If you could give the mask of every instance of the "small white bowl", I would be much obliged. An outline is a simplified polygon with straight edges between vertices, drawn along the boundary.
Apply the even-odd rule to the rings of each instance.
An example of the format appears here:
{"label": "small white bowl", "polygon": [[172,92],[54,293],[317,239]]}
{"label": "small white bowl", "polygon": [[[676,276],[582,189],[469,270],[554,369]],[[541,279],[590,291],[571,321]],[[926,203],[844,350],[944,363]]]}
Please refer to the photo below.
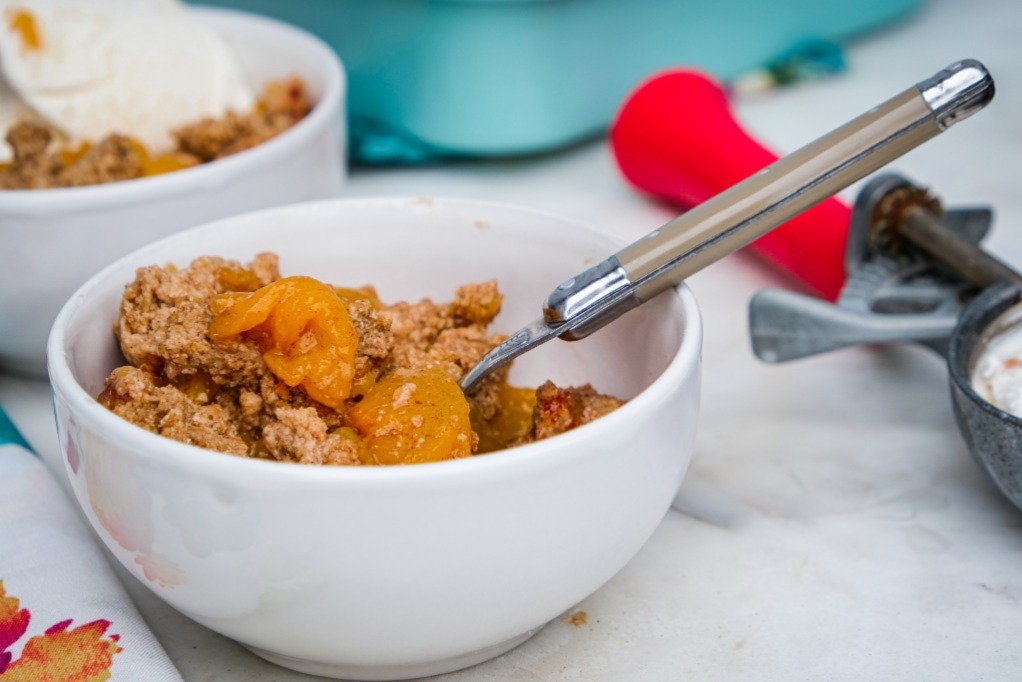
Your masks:
{"label": "small white bowl", "polygon": [[19,373],[44,374],[46,338],[57,312],[73,291],[98,270],[144,244],[189,227],[239,212],[338,195],[343,185],[345,170],[343,103],[345,84],[342,66],[333,51],[312,35],[277,21],[229,10],[193,9],[201,18],[218,31],[234,52],[247,79],[257,91],[268,81],[296,74],[304,79],[317,103],[312,112],[292,128],[253,149],[208,164],[160,176],[87,187],[38,190],[0,190],[0,368]]}
{"label": "small white bowl", "polygon": [[280,253],[283,274],[306,274],[340,285],[376,284],[383,300],[449,299],[457,285],[497,277],[506,301],[493,329],[509,333],[538,316],[545,296],[556,284],[618,250],[618,241],[564,219],[522,208],[474,201],[415,199],[348,199],[278,208],[230,218],[172,236],[127,256],[89,280],[60,311],[47,347],[58,429],[72,489],[90,522],[117,559],[154,593],[188,616],[274,662],[303,672],[353,679],[394,679],[435,674],[474,664],[509,650],[604,584],[634,556],[667,512],[690,460],[698,408],[701,324],[695,299],[684,285],[663,295],[581,342],[552,341],[515,361],[512,383],[535,386],[548,378],[563,386],[586,383],[630,401],[615,412],[579,429],[527,446],[462,460],[398,467],[318,467],[232,457],[165,439],[121,420],[95,400],[109,371],[123,362],[111,331],[124,287],[140,265],[188,262],[201,254],[246,260],[263,249]]}

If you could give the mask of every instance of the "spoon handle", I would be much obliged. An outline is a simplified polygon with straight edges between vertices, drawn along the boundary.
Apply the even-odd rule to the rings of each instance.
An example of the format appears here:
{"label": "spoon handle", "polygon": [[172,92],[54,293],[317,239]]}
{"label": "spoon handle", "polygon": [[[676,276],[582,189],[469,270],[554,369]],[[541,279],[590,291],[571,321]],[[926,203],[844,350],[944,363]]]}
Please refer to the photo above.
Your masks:
{"label": "spoon handle", "polygon": [[547,323],[561,327],[560,338],[575,339],[583,337],[705,267],[744,246],[803,211],[829,197],[923,143],[985,106],[994,96],[994,83],[984,66],[975,60],[962,60],[906,90],[696,207],[628,246],[610,258],[562,284],[549,297],[543,313]]}
{"label": "spoon handle", "polygon": [[[623,103],[610,130],[610,143],[618,169],[629,183],[645,194],[660,197],[687,211],[777,161],[780,156],[755,138],[732,106],[732,98],[725,86],[698,69],[682,67],[665,71],[641,83]],[[846,279],[845,255],[852,211],[850,206],[833,196],[789,220],[750,244],[748,249],[781,272],[827,300],[837,301]]]}

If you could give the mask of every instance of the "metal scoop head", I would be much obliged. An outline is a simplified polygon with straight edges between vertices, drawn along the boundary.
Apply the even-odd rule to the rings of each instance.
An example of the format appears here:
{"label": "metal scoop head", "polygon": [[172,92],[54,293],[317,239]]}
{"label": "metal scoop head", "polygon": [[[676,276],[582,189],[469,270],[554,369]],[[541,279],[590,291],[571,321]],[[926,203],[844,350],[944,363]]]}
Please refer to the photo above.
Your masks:
{"label": "metal scoop head", "polygon": [[978,208],[943,211],[930,195],[898,175],[885,175],[872,179],[858,195],[849,233],[849,278],[836,305],[790,292],[766,290],[756,295],[750,305],[750,330],[756,355],[767,362],[781,362],[860,343],[917,342],[947,357],[952,401],[958,427],[972,456],[1008,500],[1022,510],[1022,419],[987,400],[976,387],[977,366],[986,348],[1002,334],[1022,325],[1022,276],[978,246],[990,223],[990,210]]}
{"label": "metal scoop head", "polygon": [[[976,298],[964,309],[949,344],[948,361],[953,409],[960,431],[972,456],[1003,494],[1018,508],[1022,510],[1022,418],[1002,410],[979,395],[972,383],[977,361],[987,343],[1004,330],[1006,325],[1005,314],[1015,310],[1020,298],[1020,289],[1014,283],[1005,281],[989,288]],[[1022,321],[1016,313],[1013,323],[1017,325]]]}

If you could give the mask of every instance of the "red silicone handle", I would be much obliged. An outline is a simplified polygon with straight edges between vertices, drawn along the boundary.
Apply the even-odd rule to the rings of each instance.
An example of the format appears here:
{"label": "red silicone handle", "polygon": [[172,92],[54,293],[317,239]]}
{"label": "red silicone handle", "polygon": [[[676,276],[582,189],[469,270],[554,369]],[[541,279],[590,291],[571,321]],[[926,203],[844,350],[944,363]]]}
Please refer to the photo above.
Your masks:
{"label": "red silicone handle", "polygon": [[[778,157],[749,136],[733,117],[724,88],[705,75],[689,70],[676,70],[657,75],[644,83],[627,98],[613,125],[610,138],[613,151],[623,175],[640,190],[675,201],[688,208],[705,201],[774,162]],[[851,211],[845,204],[831,197],[760,238],[748,247],[830,300],[836,299],[845,280],[844,254]]]}

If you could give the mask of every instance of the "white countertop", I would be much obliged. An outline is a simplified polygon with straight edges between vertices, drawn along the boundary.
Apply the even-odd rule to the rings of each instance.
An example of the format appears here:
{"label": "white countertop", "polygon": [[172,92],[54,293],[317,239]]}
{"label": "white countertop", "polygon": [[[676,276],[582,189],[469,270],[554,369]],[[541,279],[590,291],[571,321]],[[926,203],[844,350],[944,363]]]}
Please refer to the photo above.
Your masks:
{"label": "white countertop", "polygon": [[[704,395],[695,457],[676,506],[641,553],[605,587],[578,606],[589,615],[581,627],[556,620],[520,648],[485,664],[437,680],[857,680],[861,679],[1010,680],[1022,679],[1022,512],[1007,504],[974,464],[955,427],[948,396],[946,368],[938,357],[917,347],[856,348],[782,366],[766,366],[753,358],[747,337],[747,303],[754,291],[785,284],[745,255],[732,256],[689,279],[705,316]],[[889,167],[934,190],[948,206],[983,204],[995,208],[994,228],[986,246],[1010,263],[1022,268],[1022,12],[1016,0],[933,0],[913,19],[849,46],[849,71],[830,80],[744,99],[737,106],[742,122],[775,149],[792,150],[960,57],[983,60],[997,81],[998,93],[990,108]],[[509,161],[353,172],[346,193],[466,196],[531,204],[634,239],[673,217],[669,209],[639,197],[620,179],[605,143],[597,141],[551,155]],[[179,615],[130,580],[137,603],[187,680],[318,680],[278,668]],[[0,375],[0,402],[48,463],[59,461],[46,383]]]}

